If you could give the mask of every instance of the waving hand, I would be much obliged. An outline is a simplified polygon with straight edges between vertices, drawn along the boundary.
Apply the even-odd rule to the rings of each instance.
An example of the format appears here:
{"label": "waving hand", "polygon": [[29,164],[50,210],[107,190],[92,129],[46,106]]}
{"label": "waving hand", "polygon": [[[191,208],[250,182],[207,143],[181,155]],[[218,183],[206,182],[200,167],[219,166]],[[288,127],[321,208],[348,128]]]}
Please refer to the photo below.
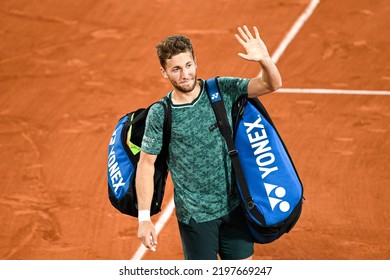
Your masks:
{"label": "waving hand", "polygon": [[247,53],[238,53],[239,56],[247,60],[254,61],[260,61],[264,59],[269,58],[269,54],[267,49],[264,43],[261,39],[257,27],[253,27],[255,36],[254,38],[252,34],[246,25],[242,27],[237,28],[240,34],[241,35],[235,34],[235,36],[238,41],[245,49]]}

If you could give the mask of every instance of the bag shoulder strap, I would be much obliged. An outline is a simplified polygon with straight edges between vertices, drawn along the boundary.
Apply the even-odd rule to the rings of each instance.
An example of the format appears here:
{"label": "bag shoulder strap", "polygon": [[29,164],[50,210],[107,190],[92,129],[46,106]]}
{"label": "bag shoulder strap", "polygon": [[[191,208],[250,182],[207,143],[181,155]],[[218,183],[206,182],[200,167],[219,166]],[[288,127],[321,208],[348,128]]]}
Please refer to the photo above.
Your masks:
{"label": "bag shoulder strap", "polygon": [[168,152],[169,145],[171,138],[172,117],[172,112],[171,103],[170,99],[166,96],[163,97],[165,98],[163,98],[165,102],[161,101],[157,101],[161,103],[164,108],[164,115],[163,136],[163,144],[161,149],[161,153],[164,153],[167,158],[168,158],[169,150]]}
{"label": "bag shoulder strap", "polygon": [[229,156],[231,158],[236,177],[240,185],[246,206],[250,211],[254,206],[253,199],[250,195],[245,177],[244,176],[240,162],[239,163],[238,152],[235,146],[232,134],[232,130],[228,120],[225,106],[221,95],[219,91],[216,77],[206,80],[206,88],[209,98],[212,107],[216,116],[217,121],[217,125],[227,144]]}
{"label": "bag shoulder strap", "polygon": [[131,128],[131,126],[138,121],[143,118],[148,114],[149,110],[153,105],[158,103],[161,104],[164,110],[164,114],[163,135],[163,145],[161,149],[161,153],[166,154],[164,155],[168,156],[168,149],[171,137],[172,116],[171,107],[171,103],[170,99],[166,96],[164,96],[163,99],[155,102],[150,105],[139,114],[132,119],[129,124]]}

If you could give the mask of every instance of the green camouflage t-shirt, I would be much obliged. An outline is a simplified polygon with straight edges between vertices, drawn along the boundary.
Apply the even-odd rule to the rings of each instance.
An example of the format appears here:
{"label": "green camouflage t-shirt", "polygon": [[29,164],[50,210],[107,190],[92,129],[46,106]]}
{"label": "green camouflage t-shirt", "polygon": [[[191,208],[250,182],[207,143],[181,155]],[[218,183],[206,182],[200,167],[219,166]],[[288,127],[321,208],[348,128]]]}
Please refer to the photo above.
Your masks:
{"label": "green camouflage t-shirt", "polygon": [[[240,204],[239,194],[235,182],[232,178],[232,167],[225,141],[218,128],[210,131],[210,127],[217,122],[205,89],[204,80],[201,80],[201,91],[198,97],[190,104],[172,105],[172,126],[171,139],[169,147],[169,158],[168,165],[174,185],[174,198],[177,218],[181,222],[188,224],[191,218],[198,222],[204,222],[219,218],[227,214]],[[162,131],[164,115],[162,104],[154,104],[148,114],[144,136],[141,149],[145,152],[151,154],[158,154],[162,146]],[[230,124],[232,124],[230,113],[234,102],[242,95],[247,94],[248,79],[225,77],[220,77],[217,82],[228,113]],[[171,92],[167,94],[170,99]]]}

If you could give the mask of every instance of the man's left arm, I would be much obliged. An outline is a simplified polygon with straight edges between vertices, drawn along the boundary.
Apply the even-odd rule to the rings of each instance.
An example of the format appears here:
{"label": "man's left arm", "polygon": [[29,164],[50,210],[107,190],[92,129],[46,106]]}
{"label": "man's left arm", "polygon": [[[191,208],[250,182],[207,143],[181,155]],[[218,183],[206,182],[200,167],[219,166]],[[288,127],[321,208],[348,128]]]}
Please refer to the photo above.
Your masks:
{"label": "man's left arm", "polygon": [[240,35],[236,34],[235,37],[239,42],[245,49],[247,53],[238,53],[239,56],[247,60],[252,61],[258,62],[260,65],[262,70],[259,76],[251,79],[248,85],[248,97],[252,98],[258,96],[275,91],[282,86],[282,80],[279,71],[276,66],[273,62],[264,43],[261,39],[257,28],[254,27],[255,38],[251,33],[245,24],[242,29],[240,26],[238,29]]}

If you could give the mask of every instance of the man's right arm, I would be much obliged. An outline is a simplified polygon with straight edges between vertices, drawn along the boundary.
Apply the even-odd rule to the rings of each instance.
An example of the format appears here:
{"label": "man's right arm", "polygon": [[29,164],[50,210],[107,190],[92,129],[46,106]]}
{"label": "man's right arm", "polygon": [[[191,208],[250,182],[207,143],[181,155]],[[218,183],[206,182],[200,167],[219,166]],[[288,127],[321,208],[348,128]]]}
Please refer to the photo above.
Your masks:
{"label": "man's right arm", "polygon": [[157,243],[157,236],[154,225],[150,220],[150,210],[154,189],[154,165],[157,155],[149,154],[145,152],[141,151],[137,169],[136,178],[136,188],[137,198],[139,213],[139,217],[138,237],[142,242],[146,248],[155,251]]}

